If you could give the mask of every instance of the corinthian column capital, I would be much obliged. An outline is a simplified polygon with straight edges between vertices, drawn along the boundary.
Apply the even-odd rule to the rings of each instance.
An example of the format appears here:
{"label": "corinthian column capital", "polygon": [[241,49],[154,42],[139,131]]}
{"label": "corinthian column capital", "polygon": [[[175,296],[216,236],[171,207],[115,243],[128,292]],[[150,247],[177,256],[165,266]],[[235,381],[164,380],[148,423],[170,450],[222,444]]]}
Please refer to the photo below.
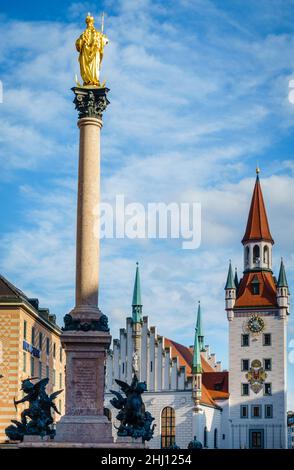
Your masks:
{"label": "corinthian column capital", "polygon": [[109,90],[108,88],[99,88],[73,87],[72,90],[75,94],[74,103],[77,110],[79,119],[86,118],[94,118],[102,120],[102,116],[109,103],[110,103],[107,97],[107,94]]}

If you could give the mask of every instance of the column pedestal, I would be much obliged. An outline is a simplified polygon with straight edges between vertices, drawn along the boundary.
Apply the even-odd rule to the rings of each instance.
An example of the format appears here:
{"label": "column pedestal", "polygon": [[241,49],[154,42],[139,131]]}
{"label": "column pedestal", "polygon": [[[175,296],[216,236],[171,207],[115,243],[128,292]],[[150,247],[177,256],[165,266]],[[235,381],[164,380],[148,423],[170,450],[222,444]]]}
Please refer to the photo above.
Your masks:
{"label": "column pedestal", "polygon": [[101,443],[109,443],[113,442],[112,433],[112,427],[111,423],[104,414],[104,399],[105,351],[110,347],[111,337],[107,332],[93,331],[85,332],[75,331],[63,332],[62,339],[66,354],[66,410],[65,414],[56,425],[56,433],[55,442],[62,442]]}

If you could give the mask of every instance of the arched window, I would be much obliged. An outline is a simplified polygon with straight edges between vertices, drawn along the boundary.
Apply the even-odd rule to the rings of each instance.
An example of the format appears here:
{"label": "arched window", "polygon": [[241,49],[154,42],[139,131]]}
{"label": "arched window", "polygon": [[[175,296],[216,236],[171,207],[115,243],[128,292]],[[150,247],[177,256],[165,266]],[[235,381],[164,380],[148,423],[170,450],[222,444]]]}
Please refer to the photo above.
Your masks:
{"label": "arched window", "polygon": [[204,432],[204,436],[203,440],[204,446],[206,449],[208,446],[208,433],[207,428],[205,425]]}
{"label": "arched window", "polygon": [[112,419],[112,414],[110,409],[109,408],[105,408],[104,406],[104,416],[106,416],[110,422]]}
{"label": "arched window", "polygon": [[161,417],[161,448],[165,448],[170,446],[174,444],[175,442],[175,410],[171,407],[166,407],[162,410]]}
{"label": "arched window", "polygon": [[218,448],[218,432],[217,428],[215,428],[214,433],[214,447],[215,449]]}
{"label": "arched window", "polygon": [[268,246],[266,246],[264,247],[263,256],[263,261],[267,268],[268,266],[269,268],[269,250]]}
{"label": "arched window", "polygon": [[258,245],[255,245],[253,249],[253,260],[254,264],[259,264],[260,262],[260,249]]}
{"label": "arched window", "polygon": [[249,264],[249,257],[250,251],[248,245],[245,249],[245,265],[248,266]]}

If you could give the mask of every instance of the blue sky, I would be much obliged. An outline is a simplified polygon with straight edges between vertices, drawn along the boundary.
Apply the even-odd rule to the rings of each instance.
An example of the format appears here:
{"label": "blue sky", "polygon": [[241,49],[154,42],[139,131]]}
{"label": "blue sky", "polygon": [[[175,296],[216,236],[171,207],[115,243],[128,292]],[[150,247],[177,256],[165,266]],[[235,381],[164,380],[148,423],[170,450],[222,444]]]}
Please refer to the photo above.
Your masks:
{"label": "blue sky", "polygon": [[[197,302],[202,301],[206,341],[227,367],[227,322],[224,307],[224,286],[229,259],[242,271],[242,238],[247,218],[257,162],[262,169],[261,178],[272,234],[276,242],[274,249],[274,270],[277,275],[280,257],[284,257],[291,289],[294,279],[293,235],[294,231],[294,105],[288,102],[289,80],[294,77],[294,1],[191,0],[165,1],[132,0],[95,2],[32,2],[1,2],[0,25],[1,42],[0,59],[0,76],[4,89],[0,135],[1,172],[0,177],[0,272],[30,296],[38,296],[42,306],[48,306],[61,320],[74,304],[74,283],[75,219],[78,133],[71,89],[78,66],[74,43],[84,26],[84,16],[89,11],[97,16],[106,11],[105,30],[110,40],[106,50],[102,71],[110,90],[110,105],[105,114],[102,147],[102,199],[111,203],[116,194],[124,194],[128,202],[181,201],[200,201],[203,209],[201,247],[194,251],[182,250],[180,240],[102,240],[101,260],[100,308],[109,316],[112,334],[115,338],[129,316],[136,260],[140,262],[144,311],[161,334],[188,345],[192,344]],[[289,363],[289,407],[294,408],[294,365]],[[294,324],[291,316],[289,323],[289,341],[294,339]]]}

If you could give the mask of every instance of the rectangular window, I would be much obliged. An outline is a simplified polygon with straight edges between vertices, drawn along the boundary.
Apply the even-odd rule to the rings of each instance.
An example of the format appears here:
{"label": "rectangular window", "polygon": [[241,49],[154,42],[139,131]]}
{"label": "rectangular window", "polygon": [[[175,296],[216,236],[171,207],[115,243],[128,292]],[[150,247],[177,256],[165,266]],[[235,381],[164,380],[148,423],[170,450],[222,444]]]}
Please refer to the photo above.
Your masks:
{"label": "rectangular window", "polygon": [[241,362],[241,370],[244,371],[248,371],[249,369],[249,359],[242,359]]}
{"label": "rectangular window", "polygon": [[248,418],[248,405],[241,405],[240,410],[240,417],[243,419]]}
{"label": "rectangular window", "polygon": [[61,363],[62,361],[62,346],[60,346],[59,351],[59,357]]}
{"label": "rectangular window", "polygon": [[62,386],[62,373],[60,373],[59,376],[59,388],[62,388],[63,384]]}
{"label": "rectangular window", "polygon": [[270,333],[266,333],[264,334],[263,335],[263,345],[266,346],[271,346],[271,335]]}
{"label": "rectangular window", "polygon": [[272,395],[272,388],[271,383],[265,383],[264,386],[264,395]]}
{"label": "rectangular window", "polygon": [[32,327],[31,336],[32,336],[31,341],[32,345],[35,346],[35,329],[36,328]]}
{"label": "rectangular window", "polygon": [[249,384],[247,383],[242,383],[241,386],[241,392],[242,396],[248,396],[249,394]]}
{"label": "rectangular window", "polygon": [[241,346],[244,347],[249,346],[249,335],[247,334],[242,334],[241,337]]}
{"label": "rectangular window", "polygon": [[42,351],[43,339],[43,335],[41,331],[39,334],[39,347],[40,351]]}
{"label": "rectangular window", "polygon": [[261,418],[261,405],[252,405],[251,408],[251,414],[252,418]]}
{"label": "rectangular window", "polygon": [[60,399],[59,402],[59,412],[62,413],[62,403]]}
{"label": "rectangular window", "polygon": [[42,379],[42,363],[43,362],[39,361],[39,379]]}
{"label": "rectangular window", "polygon": [[150,365],[150,372],[154,371],[153,370],[153,363],[151,360]]}
{"label": "rectangular window", "polygon": [[252,282],[253,295],[259,295],[260,293],[260,287],[259,283],[255,283],[253,284]]}
{"label": "rectangular window", "polygon": [[49,366],[46,366],[46,378],[51,378],[49,377],[50,375],[49,370]]}
{"label": "rectangular window", "polygon": [[26,372],[27,371],[26,356],[27,358],[26,352],[23,352],[23,372]]}
{"label": "rectangular window", "polygon": [[52,375],[52,381],[54,387],[56,384],[56,372],[53,368]]}
{"label": "rectangular window", "polygon": [[264,367],[265,371],[271,371],[272,369],[272,363],[271,359],[267,358],[269,359],[264,359]]}
{"label": "rectangular window", "polygon": [[50,353],[50,342],[49,338],[46,338],[46,354],[49,355]]}
{"label": "rectangular window", "polygon": [[34,358],[32,355],[30,359],[31,365],[31,371],[30,373],[32,377],[34,376],[35,372],[35,365]]}
{"label": "rectangular window", "polygon": [[125,368],[125,364],[123,361],[122,366],[122,374],[124,374]]}
{"label": "rectangular window", "polygon": [[25,341],[27,338],[27,322],[28,321],[24,320],[23,327],[23,334]]}
{"label": "rectangular window", "polygon": [[53,347],[53,356],[55,359],[56,355],[56,345],[54,342]]}
{"label": "rectangular window", "polygon": [[265,418],[269,419],[272,418],[273,418],[273,405],[265,405]]}

